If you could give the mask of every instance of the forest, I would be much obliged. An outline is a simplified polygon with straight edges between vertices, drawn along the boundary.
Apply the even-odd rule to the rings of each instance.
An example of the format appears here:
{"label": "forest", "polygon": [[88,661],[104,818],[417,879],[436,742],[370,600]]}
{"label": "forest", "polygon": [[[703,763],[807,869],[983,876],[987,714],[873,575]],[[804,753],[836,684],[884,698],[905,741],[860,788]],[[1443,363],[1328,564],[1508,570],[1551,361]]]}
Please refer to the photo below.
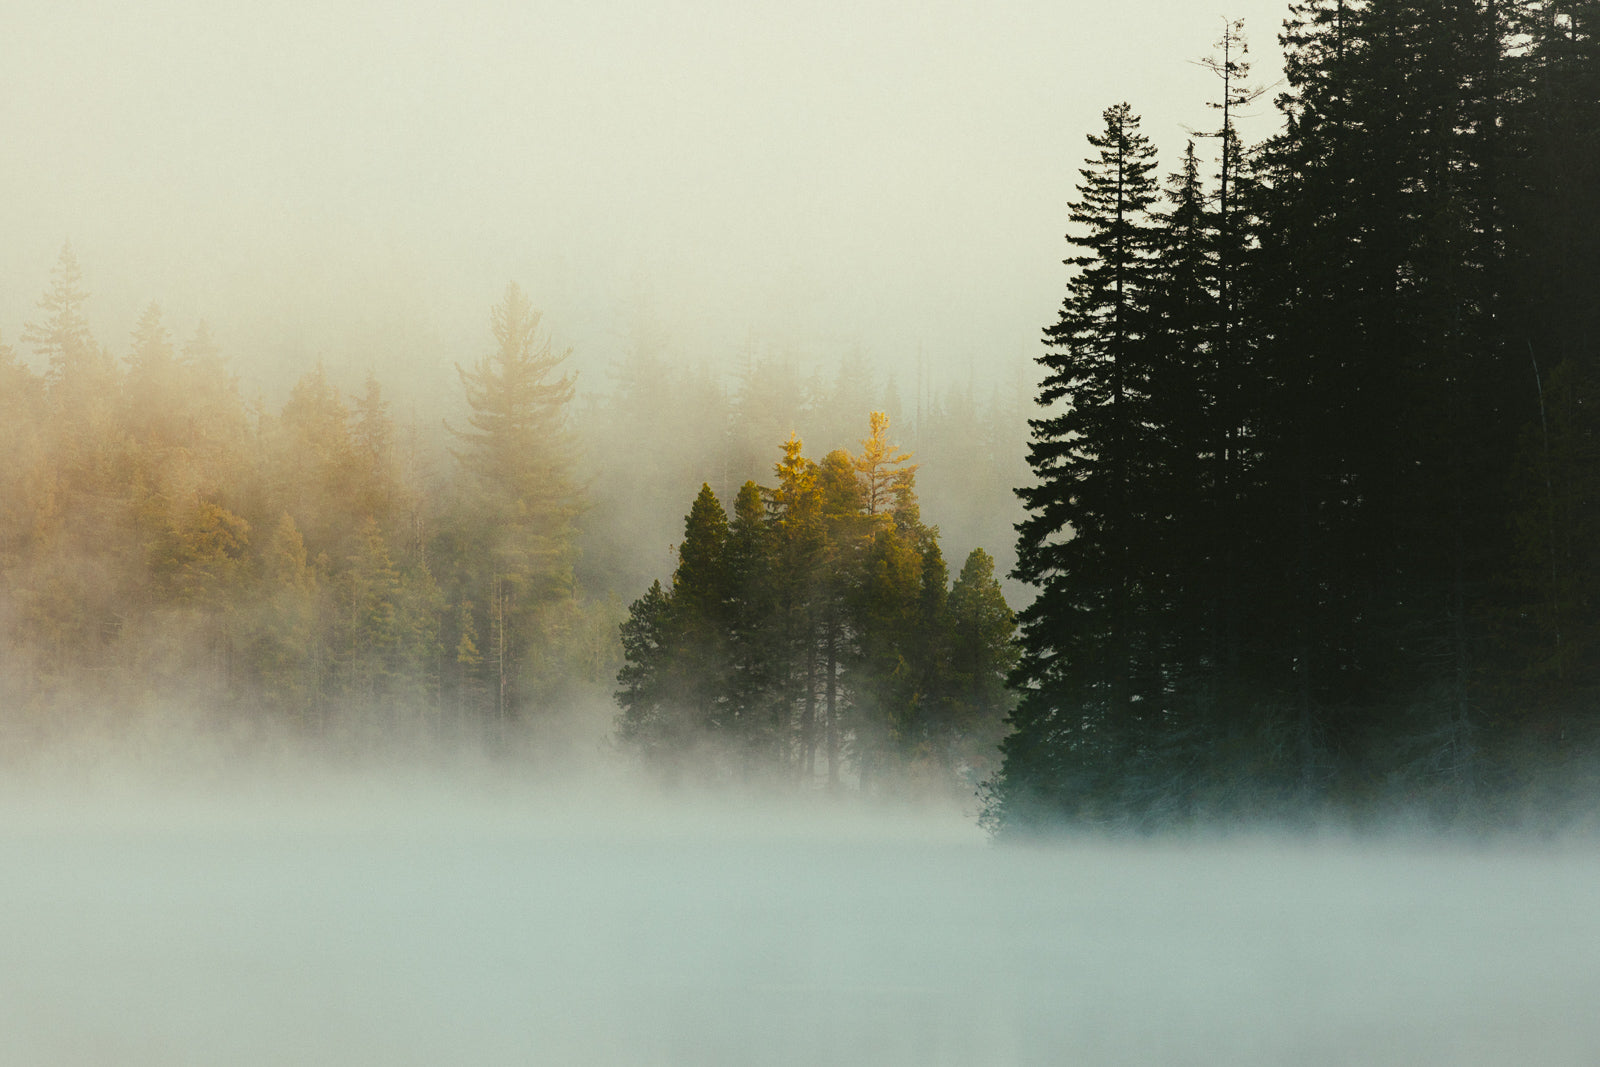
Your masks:
{"label": "forest", "polygon": [[985,779],[1009,700],[1003,681],[1015,662],[1014,619],[995,577],[993,559],[974,547],[951,586],[936,530],[922,523],[914,486],[916,466],[888,440],[889,417],[875,411],[858,455],[836,449],[819,462],[805,458],[799,438],[790,437],[769,490],[749,480],[738,490],[731,520],[709,485],[703,485],[689,512],[670,591],[655,581],[622,625],[621,738],[667,766],[689,759],[701,774],[714,767],[725,777],[782,768],[805,783],[824,770],[829,790],[843,787],[846,761],[855,787],[866,792],[888,771],[898,781],[908,771],[975,782]]}
{"label": "forest", "polygon": [[[31,319],[0,361],[0,721],[6,752],[19,752],[77,720],[182,704],[227,731],[275,730],[338,749],[469,740],[494,752],[534,746],[553,708],[601,701],[613,749],[667,781],[760,782],[862,794],[927,786],[980,798],[985,826],[1004,837],[1062,825],[1155,830],[1213,819],[1373,818],[1402,811],[1444,824],[1572,811],[1600,784],[1600,440],[1600,4],[1590,0],[1300,0],[1282,24],[1283,80],[1252,74],[1245,26],[1230,20],[1203,65],[1216,78],[1204,125],[1165,173],[1132,102],[1110,104],[1064,204],[1066,292],[1029,382],[998,371],[910,396],[851,350],[828,376],[753,344],[729,374],[684,359],[642,332],[602,386],[583,391],[532,299],[512,284],[490,310],[483,344],[456,364],[459,392],[424,413],[396,411],[375,372],[358,385],[318,362],[270,401],[246,390],[205,324],[177,331],[152,302],[117,347],[91,335],[84,273],[66,245]],[[1245,143],[1238,119],[1269,99],[1282,124],[1265,142]]]}
{"label": "forest", "polygon": [[[658,562],[676,559],[682,576],[724,564],[699,519],[723,512],[706,484],[687,533],[679,506],[706,480],[739,501],[731,527],[764,604],[782,598],[790,625],[814,626],[823,609],[810,587],[829,572],[828,611],[843,610],[847,567],[880,569],[882,636],[873,654],[885,673],[881,717],[909,714],[923,683],[902,678],[904,661],[942,686],[938,709],[868,737],[855,699],[865,667],[853,659],[819,711],[798,693],[802,675],[823,695],[820,667],[790,663],[805,636],[771,630],[756,651],[765,679],[741,689],[738,776],[794,781],[825,741],[826,781],[838,784],[844,750],[875,753],[880,772],[916,763],[935,779],[972,783],[995,769],[1011,623],[990,556],[973,550],[947,598],[938,529],[920,521],[914,466],[888,440],[889,410],[901,409],[896,388],[859,356],[842,358],[837,375],[804,377],[778,353],[752,353],[731,384],[697,365],[677,366],[647,337],[612,371],[609,389],[578,399],[574,374],[525,294],[513,284],[490,311],[481,358],[457,366],[460,391],[438,419],[396,412],[376,375],[347,391],[320,362],[292,382],[279,406],[248,395],[204,322],[180,343],[155,303],[146,307],[121,355],[89,333],[84,274],[70,245],[63,249],[20,345],[0,347],[0,430],[9,462],[0,480],[0,623],[6,639],[0,713],[10,757],[77,728],[124,727],[146,713],[179,707],[209,730],[247,737],[280,734],[346,754],[440,743],[522,753],[559,743],[548,727],[574,707],[610,702],[623,674],[615,743],[672,778],[727,779],[728,766],[689,767],[689,748],[714,739],[730,713],[690,723],[670,707],[690,688],[721,707],[737,701],[688,675],[735,668],[702,642],[684,660],[645,670],[623,657],[641,639],[626,607]],[[997,428],[1003,395],[992,385],[987,403],[953,389],[912,409],[943,466],[947,501],[986,483],[990,505],[960,507],[968,527],[1004,510],[1021,461],[1021,444]],[[795,428],[865,440],[871,468],[858,472],[837,451],[819,465],[801,455]],[[981,626],[995,660],[975,676],[933,661],[952,652],[957,618]],[[712,626],[716,609],[690,627],[687,607],[702,590],[673,597],[672,647]],[[847,658],[837,619],[829,652],[842,673]],[[759,690],[764,727],[746,730]]]}
{"label": "forest", "polygon": [[1600,4],[1559,0],[1315,0],[1293,4],[1281,34],[1287,64],[1276,104],[1284,129],[1261,145],[1241,144],[1235,117],[1263,93],[1249,71],[1243,27],[1230,22],[1207,65],[1217,76],[1205,162],[1193,144],[1165,179],[1131,104],[1106,109],[1070,205],[1071,276],[1058,319],[1047,328],[1016,571],[1038,594],[1021,612],[1022,656],[1012,678],[1020,698],[987,814],[998,828],[1019,831],[1056,822],[1155,828],[1199,819],[1407,813],[1446,824],[1477,818],[1512,822],[1590,803],[1596,778],[1600,483],[1594,401],[1600,362]]}

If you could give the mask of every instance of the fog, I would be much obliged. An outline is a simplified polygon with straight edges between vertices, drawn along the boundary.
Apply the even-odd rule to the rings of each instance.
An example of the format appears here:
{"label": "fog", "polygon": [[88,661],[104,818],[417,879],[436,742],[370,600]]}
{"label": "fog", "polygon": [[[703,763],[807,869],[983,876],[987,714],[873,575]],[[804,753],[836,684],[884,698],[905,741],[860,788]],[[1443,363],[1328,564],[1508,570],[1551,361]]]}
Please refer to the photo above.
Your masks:
{"label": "fog", "polygon": [[546,780],[499,770],[239,770],[216,779],[192,762],[160,786],[108,771],[8,785],[0,825],[0,1045],[9,1061],[33,1063],[883,1063],[1552,1064],[1588,1062],[1600,1033],[1591,1005],[1600,985],[1593,889],[1600,870],[1591,842],[1443,843],[1392,835],[1358,845],[1339,835],[1064,841],[1041,847],[993,847],[956,811],[662,794]]}
{"label": "fog", "polygon": [[[1223,12],[1181,0],[1123,4],[901,5],[576,4],[223,4],[160,0],[134,7],[89,1],[24,5],[7,19],[7,58],[0,66],[0,136],[18,163],[0,173],[0,339],[40,371],[41,356],[18,344],[65,240],[82,264],[91,333],[120,361],[142,310],[155,300],[178,339],[206,321],[245,400],[276,411],[294,383],[319,362],[346,395],[376,373],[397,419],[442,453],[442,420],[461,417],[457,368],[484,352],[487,312],[511,279],[521,283],[576,376],[580,408],[623,392],[617,367],[646,350],[672,373],[695,369],[729,392],[754,362],[787,369],[796,383],[833,379],[853,359],[874,379],[845,429],[785,412],[759,455],[720,482],[681,440],[684,471],[635,513],[619,515],[636,489],[611,477],[626,460],[585,441],[594,513],[584,581],[627,602],[665,567],[683,509],[704,477],[723,494],[767,471],[784,436],[798,430],[817,456],[857,443],[868,409],[890,410],[913,451],[965,448],[972,427],[923,417],[954,392],[1010,414],[1009,468],[982,476],[998,492],[974,500],[966,472],[930,462],[921,483],[955,559],[982,545],[1007,574],[1018,509],[1006,490],[1026,478],[1020,417],[1034,383],[1040,332],[1062,300],[1067,204],[1100,109],[1129,98],[1174,170],[1189,129],[1210,129],[1217,78],[1195,62],[1210,53],[1226,15],[1247,19],[1259,84],[1276,80],[1282,3],[1254,0]],[[1248,139],[1269,134],[1277,119],[1265,99],[1239,122]],[[625,544],[605,544],[600,526],[639,528]]]}
{"label": "fog", "polygon": [[[43,2],[8,12],[0,74],[0,341],[0,445],[0,1020],[0,1060],[30,1063],[1581,1063],[1600,1042],[1593,835],[1435,833],[1383,823],[1388,793],[1361,797],[1361,827],[1219,828],[1194,818],[1184,834],[992,842],[977,820],[1011,697],[1000,684],[1023,587],[1009,581],[1039,333],[1062,302],[1068,202],[1100,110],[1128,99],[1172,171],[1190,131],[1214,126],[1215,75],[1201,66],[1227,17],[1245,19],[1259,88],[1275,84],[1282,1],[1005,4],[262,4]],[[671,585],[701,483],[730,508],[744,478],[769,482],[786,436],[799,433],[812,460],[862,445],[875,411],[923,466],[904,505],[886,604],[938,603],[969,560],[968,619],[986,604],[995,632],[939,703],[890,684],[949,666],[912,640],[875,647],[877,673],[837,661],[836,627],[781,672],[787,689],[705,697],[691,663],[634,686],[635,737],[621,738],[619,628],[653,579]],[[513,278],[538,312],[528,333],[572,355],[539,373],[577,375],[530,467],[550,484],[484,477],[487,434],[463,445],[474,404],[459,373],[494,351],[490,322],[529,321]],[[1555,768],[1546,826],[1593,809],[1583,769]],[[88,297],[40,309],[66,240]],[[69,303],[87,322],[43,343],[18,337]],[[1238,124],[1247,143],[1272,132],[1270,93]],[[702,745],[693,712],[738,706]],[[892,524],[871,510],[855,535]]]}
{"label": "fog", "polygon": [[[640,312],[661,324],[680,359],[724,362],[755,342],[829,368],[851,346],[896,371],[908,395],[918,372],[959,379],[1032,358],[1062,294],[1065,212],[1089,131],[1105,105],[1130,98],[1173,170],[1188,127],[1209,128],[1215,77],[1192,62],[1211,51],[1224,11],[1182,0],[1118,4],[906,5],[671,3],[253,4],[153,0],[135,7],[94,1],[23,5],[8,13],[5,63],[0,64],[0,132],[15,163],[0,174],[0,329],[14,339],[63,240],[72,239],[88,275],[95,335],[117,348],[146,302],[157,299],[182,330],[207,317],[248,385],[275,396],[319,355],[355,379],[370,366],[405,400],[454,384],[452,365],[475,354],[486,308],[510,279],[520,280],[593,389],[625,347]],[[1225,12],[1248,20],[1261,83],[1275,80],[1281,3],[1251,0]],[[1264,101],[1246,131],[1252,139],[1272,129],[1273,111]]]}

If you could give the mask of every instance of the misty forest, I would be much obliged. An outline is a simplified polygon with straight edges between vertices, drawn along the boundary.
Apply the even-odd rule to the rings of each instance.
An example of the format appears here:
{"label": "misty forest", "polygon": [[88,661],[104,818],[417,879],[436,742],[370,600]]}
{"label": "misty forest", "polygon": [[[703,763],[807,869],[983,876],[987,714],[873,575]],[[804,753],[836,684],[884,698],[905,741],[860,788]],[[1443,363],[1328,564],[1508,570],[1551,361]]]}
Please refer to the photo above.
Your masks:
{"label": "misty forest", "polygon": [[[1036,134],[1088,139],[1082,171],[1060,183],[1067,258],[1059,316],[1046,324],[1032,382],[980,366],[965,384],[912,393],[858,352],[838,351],[836,373],[805,375],[780,353],[751,346],[730,375],[672,360],[643,333],[605,381],[580,384],[534,293],[486,294],[481,346],[458,357],[455,395],[401,406],[375,372],[358,384],[311,364],[275,393],[242,389],[223,338],[150,304],[122,339],[90,335],[91,285],[70,244],[40,270],[43,297],[0,350],[0,745],[11,754],[140,709],[187,707],[201,729],[236,738],[283,736],[345,754],[417,745],[529,753],[554,744],[551,709],[602,703],[607,748],[665,782],[772,785],[817,793],[961,797],[1002,838],[1058,826],[1158,829],[1217,819],[1369,818],[1409,811],[1439,825],[1570,813],[1600,778],[1600,11],[1594,0],[1302,0],[1282,24],[1283,80],[1251,71],[1245,26],[1230,20],[1203,65],[1216,77],[1184,153],[1163,162],[1140,127],[1139,102],[1108,102],[1099,128]],[[1261,144],[1240,135],[1241,112],[1275,104],[1281,127]]]}

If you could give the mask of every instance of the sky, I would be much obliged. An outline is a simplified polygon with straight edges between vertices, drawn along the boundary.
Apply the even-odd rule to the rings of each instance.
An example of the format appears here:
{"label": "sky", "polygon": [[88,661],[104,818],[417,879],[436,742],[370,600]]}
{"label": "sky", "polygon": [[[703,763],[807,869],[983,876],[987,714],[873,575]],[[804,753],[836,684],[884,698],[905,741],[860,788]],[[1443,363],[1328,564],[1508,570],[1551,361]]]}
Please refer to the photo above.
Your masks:
{"label": "sky", "polygon": [[[1226,16],[1245,19],[1259,85],[1277,81],[1283,0],[1237,0],[1226,9],[1193,0],[861,3],[857,2],[417,2],[142,0],[139,4],[58,1],[11,6],[0,49],[0,339],[16,342],[67,239],[85,271],[95,334],[120,354],[142,306],[158,300],[179,335],[208,320],[247,387],[277,389],[322,357],[334,371],[374,371],[392,388],[430,391],[488,348],[487,311],[512,279],[522,285],[591,390],[643,327],[667,339],[674,357],[719,366],[758,349],[828,366],[854,350],[907,382],[920,362],[931,379],[972,379],[1031,360],[1063,294],[1067,203],[1101,109],[1128,99],[1173,169],[1189,128],[1208,128],[1218,80],[1194,61],[1210,52]],[[1276,119],[1266,98],[1244,124],[1247,137],[1266,136]]]}

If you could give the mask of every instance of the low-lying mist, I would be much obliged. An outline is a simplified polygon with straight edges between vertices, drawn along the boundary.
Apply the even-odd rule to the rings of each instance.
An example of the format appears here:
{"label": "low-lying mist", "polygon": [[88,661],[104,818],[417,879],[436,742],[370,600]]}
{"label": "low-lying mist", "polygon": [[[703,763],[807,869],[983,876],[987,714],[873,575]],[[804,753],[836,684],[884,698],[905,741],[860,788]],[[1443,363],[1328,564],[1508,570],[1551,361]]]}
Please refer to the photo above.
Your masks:
{"label": "low-lying mist", "polygon": [[471,746],[338,760],[321,749],[234,739],[94,746],[65,741],[9,769],[0,796],[0,1045],[10,1063],[224,1063],[970,1064],[979,1063],[1582,1063],[1600,1039],[1591,1004],[1600,987],[1600,912],[1592,906],[1600,865],[1589,839],[1449,840],[1405,834],[1195,832],[1183,837],[1074,837],[1031,846],[990,844],[962,805],[833,797],[780,783],[723,789],[665,789],[577,726],[561,760],[482,755]]}

